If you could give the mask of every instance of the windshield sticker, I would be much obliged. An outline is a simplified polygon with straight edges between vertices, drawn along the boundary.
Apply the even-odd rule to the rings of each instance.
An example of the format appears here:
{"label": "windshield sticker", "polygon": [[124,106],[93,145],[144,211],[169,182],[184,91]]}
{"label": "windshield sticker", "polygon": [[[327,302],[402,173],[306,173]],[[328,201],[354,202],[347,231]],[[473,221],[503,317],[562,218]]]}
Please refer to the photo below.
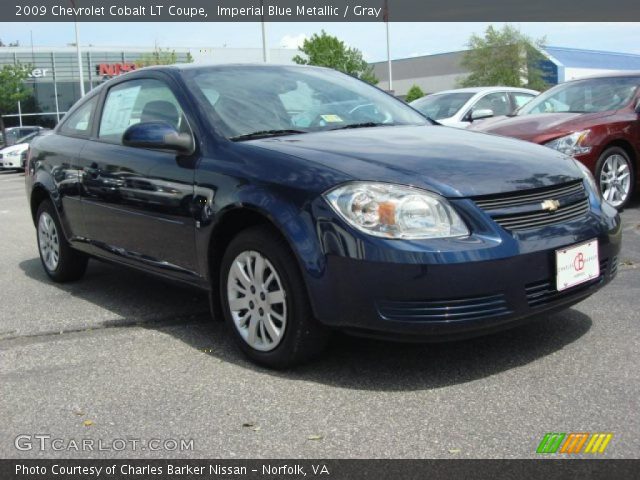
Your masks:
{"label": "windshield sticker", "polygon": [[331,123],[336,123],[343,122],[343,119],[337,115],[333,114],[325,114],[320,117],[325,121]]}

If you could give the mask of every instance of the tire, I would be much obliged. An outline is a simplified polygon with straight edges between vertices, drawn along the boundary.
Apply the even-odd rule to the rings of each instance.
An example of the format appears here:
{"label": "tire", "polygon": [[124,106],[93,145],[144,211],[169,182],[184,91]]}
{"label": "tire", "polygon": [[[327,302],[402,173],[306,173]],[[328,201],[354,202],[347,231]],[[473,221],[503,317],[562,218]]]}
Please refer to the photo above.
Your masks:
{"label": "tire", "polygon": [[[313,316],[304,282],[296,261],[285,240],[268,228],[261,226],[242,231],[231,241],[224,254],[220,271],[220,296],[224,318],[242,352],[255,363],[274,369],[288,368],[308,361],[323,350],[328,340],[329,330],[318,322]],[[263,281],[251,279],[261,277]]]}
{"label": "tire", "polygon": [[[636,181],[634,165],[627,152],[623,149],[619,147],[609,147],[601,155],[596,165],[596,181],[601,194],[603,198],[618,210],[622,210],[629,202],[633,195]],[[617,177],[613,174],[620,171],[622,168],[622,173],[616,173]],[[622,175],[627,175],[622,179],[618,178]],[[622,193],[626,191],[626,196]]]}
{"label": "tire", "polygon": [[53,281],[61,283],[80,279],[85,273],[88,261],[88,257],[72,249],[64,236],[57,213],[50,200],[45,200],[39,206],[36,216],[36,225],[38,246],[41,262],[46,273]]}

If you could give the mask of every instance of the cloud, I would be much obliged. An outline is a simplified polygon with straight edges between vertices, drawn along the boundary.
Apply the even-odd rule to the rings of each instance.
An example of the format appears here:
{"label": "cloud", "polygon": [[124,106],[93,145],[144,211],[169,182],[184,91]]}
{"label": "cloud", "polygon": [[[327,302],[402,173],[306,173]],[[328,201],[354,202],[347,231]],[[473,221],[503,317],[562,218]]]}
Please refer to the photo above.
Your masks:
{"label": "cloud", "polygon": [[284,35],[280,41],[280,46],[283,48],[297,49],[297,48],[302,46],[303,42],[308,38],[306,34],[302,33],[296,35]]}

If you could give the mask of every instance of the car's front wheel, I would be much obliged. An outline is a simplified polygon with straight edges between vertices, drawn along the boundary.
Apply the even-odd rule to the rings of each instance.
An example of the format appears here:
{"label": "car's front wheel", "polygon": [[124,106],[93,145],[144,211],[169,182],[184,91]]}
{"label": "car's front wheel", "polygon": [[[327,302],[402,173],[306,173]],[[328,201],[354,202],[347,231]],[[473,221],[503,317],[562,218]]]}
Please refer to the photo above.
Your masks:
{"label": "car's front wheel", "polygon": [[255,227],[245,230],[233,239],[226,251],[222,262],[220,276],[220,292],[225,319],[242,351],[253,361],[271,368],[286,368],[310,359],[324,348],[328,337],[328,331],[313,316],[304,284],[296,263],[285,241],[267,227]]}
{"label": "car's front wheel", "polygon": [[600,157],[596,167],[596,177],[602,196],[606,201],[617,209],[621,209],[625,207],[631,199],[633,192],[635,180],[634,169],[633,163],[625,150],[619,147],[610,147],[604,151]]}
{"label": "car's front wheel", "polygon": [[36,220],[38,248],[42,264],[48,276],[56,282],[63,282],[77,280],[83,276],[87,267],[88,258],[84,255],[71,248],[64,237],[57,214],[51,202],[47,200],[41,203],[37,211]]}

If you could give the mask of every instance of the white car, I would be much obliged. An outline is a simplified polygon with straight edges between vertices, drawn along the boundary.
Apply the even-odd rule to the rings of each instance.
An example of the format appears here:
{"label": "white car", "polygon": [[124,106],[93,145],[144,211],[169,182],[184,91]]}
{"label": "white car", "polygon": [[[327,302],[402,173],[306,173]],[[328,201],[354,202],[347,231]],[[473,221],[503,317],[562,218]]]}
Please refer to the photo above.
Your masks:
{"label": "white car", "polygon": [[534,90],[510,87],[475,87],[450,90],[440,92],[420,98],[410,103],[411,106],[419,111],[424,115],[444,125],[459,128],[467,128],[472,122],[495,116],[509,115],[532,99],[540,93]]}
{"label": "white car", "polygon": [[24,168],[23,161],[23,155],[22,154],[28,150],[31,140],[41,132],[38,131],[19,139],[16,144],[0,149],[0,168],[5,169],[20,170]]}

